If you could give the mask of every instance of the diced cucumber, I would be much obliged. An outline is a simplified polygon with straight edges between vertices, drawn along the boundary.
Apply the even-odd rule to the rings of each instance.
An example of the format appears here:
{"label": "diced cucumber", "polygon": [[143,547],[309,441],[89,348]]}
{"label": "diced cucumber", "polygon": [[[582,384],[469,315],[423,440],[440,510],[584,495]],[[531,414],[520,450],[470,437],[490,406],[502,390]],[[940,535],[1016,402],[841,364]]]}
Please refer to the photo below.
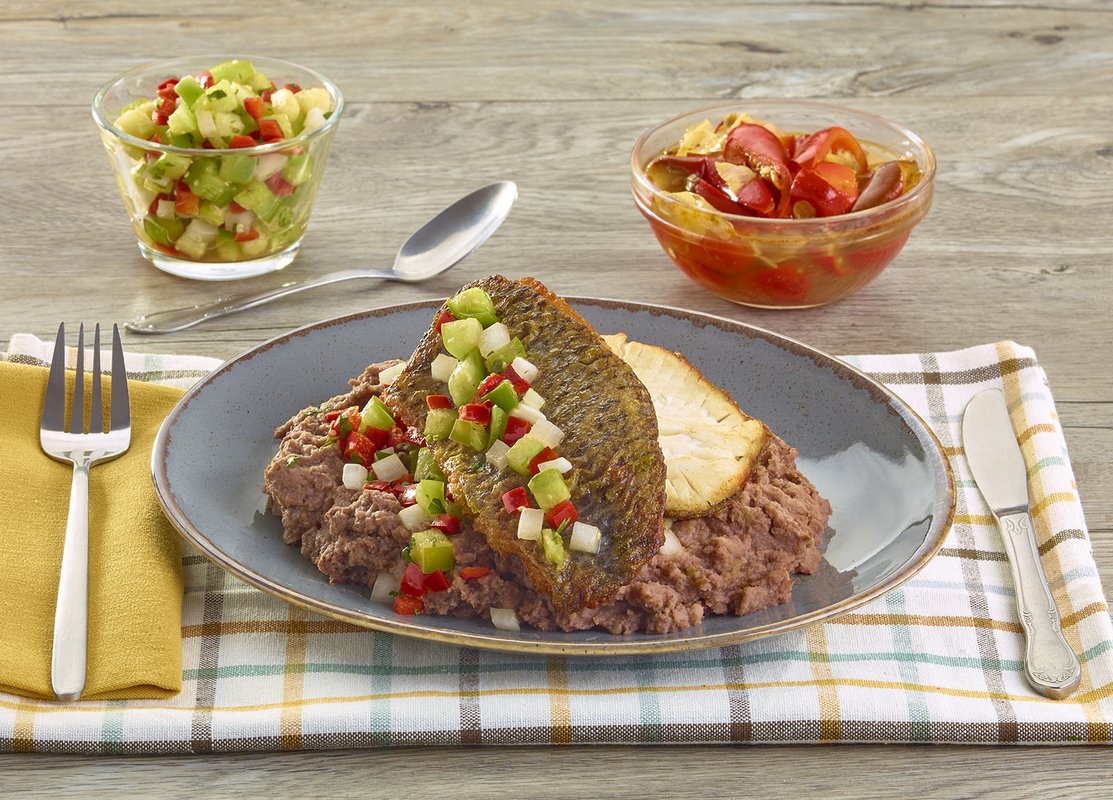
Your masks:
{"label": "diced cucumber", "polygon": [[199,206],[197,216],[207,222],[215,226],[223,226],[225,213],[223,208],[207,200],[203,200]]}
{"label": "diced cucumber", "polygon": [[455,409],[435,409],[428,412],[423,434],[427,441],[447,440],[458,415]]}
{"label": "diced cucumber", "polygon": [[465,318],[441,324],[441,334],[445,348],[452,355],[458,359],[463,359],[471,352],[476,350],[483,329],[481,324],[477,319]]}
{"label": "diced cucumber", "polygon": [[221,261],[230,262],[241,260],[242,254],[238,243],[233,240],[222,240],[217,242],[216,252],[218,257]]}
{"label": "diced cucumber", "polygon": [[[148,104],[144,104],[121,114],[115,121],[115,126],[122,131],[135,137],[146,140],[154,133],[155,126],[151,119],[150,110],[145,110]],[[151,110],[155,104],[150,103]]]}
{"label": "diced cucumber", "polygon": [[196,117],[187,104],[183,102],[176,109],[168,118],[168,128],[172,134],[190,134],[198,132]]}
{"label": "diced cucumber", "polygon": [[412,534],[409,547],[410,557],[418,566],[425,575],[438,570],[445,572],[452,570],[455,564],[455,554],[454,547],[450,539],[442,531],[430,529]]}
{"label": "diced cucumber", "polygon": [[570,492],[560,472],[552,468],[542,470],[529,481],[528,488],[541,509],[547,510],[570,498]]}
{"label": "diced cucumber", "polygon": [[388,407],[378,396],[374,396],[365,406],[361,413],[360,433],[370,427],[382,430],[390,430],[395,426],[396,422]]}
{"label": "diced cucumber", "polygon": [[256,76],[256,71],[252,63],[247,60],[234,59],[214,66],[209,71],[215,82],[229,81],[242,84],[248,83]]}
{"label": "diced cucumber", "polygon": [[477,351],[473,350],[468,356],[458,363],[449,378],[448,383],[449,394],[455,406],[460,406],[471,401],[474,397],[477,389],[484,376],[482,361],[479,356]]}
{"label": "diced cucumber", "polygon": [[151,240],[168,246],[172,245],[174,240],[182,234],[184,227],[183,223],[175,217],[164,219],[148,217],[143,220],[144,230]]}
{"label": "diced cucumber", "polygon": [[152,102],[146,98],[137,98],[120,109],[119,114],[121,115],[131,110],[142,106],[147,103]]}
{"label": "diced cucumber", "polygon": [[489,354],[486,359],[486,364],[490,373],[500,373],[512,362],[515,357],[521,357],[525,355],[525,349],[523,344],[519,338],[514,337],[509,344]]}
{"label": "diced cucumber", "polygon": [[207,109],[213,112],[231,112],[237,107],[237,96],[231,84],[225,79],[217,82],[205,91],[204,104]]}
{"label": "diced cucumber", "polygon": [[191,159],[185,156],[169,153],[164,153],[149,166],[149,173],[155,180],[170,180],[175,181],[185,175],[191,166]]}
{"label": "diced cucumber", "polygon": [[505,433],[508,418],[508,414],[500,407],[497,405],[491,409],[491,419],[487,445],[488,450],[497,442],[502,438]]}
{"label": "diced cucumber", "polygon": [[235,187],[219,177],[219,165],[215,159],[209,158],[201,158],[194,161],[184,179],[192,192],[204,199],[222,206],[227,204],[230,198],[229,191],[235,192]]}
{"label": "diced cucumber", "polygon": [[213,113],[216,132],[216,136],[222,138],[229,138],[232,136],[241,134],[244,130],[244,122],[238,114],[232,111],[217,111]]}
{"label": "diced cucumber", "polygon": [[322,87],[314,87],[305,89],[295,95],[298,102],[302,109],[303,114],[307,113],[310,109],[315,108],[319,109],[322,113],[326,113],[331,110],[332,100],[328,91]]}
{"label": "diced cucumber", "polygon": [[491,400],[501,411],[508,412],[520,403],[517,393],[512,384],[509,380],[504,380],[492,390],[479,399],[480,401]]}
{"label": "diced cucumber", "polygon": [[200,259],[206,252],[208,244],[184,233],[175,243],[176,249],[194,259]]}
{"label": "diced cucumber", "polygon": [[558,568],[562,567],[567,557],[567,555],[561,535],[549,528],[544,528],[541,532],[540,539],[542,546],[545,559]]}
{"label": "diced cucumber", "polygon": [[417,489],[415,495],[416,503],[428,513],[434,516],[445,512],[445,482],[427,479],[418,482]]}
{"label": "diced cucumber", "polygon": [[204,90],[192,75],[186,75],[178,81],[175,86],[175,90],[185,105],[191,106],[204,94]]}
{"label": "diced cucumber", "polygon": [[529,475],[529,464],[546,446],[527,434],[514,443],[507,454],[507,464],[515,471],[523,475]]}
{"label": "diced cucumber", "polygon": [[169,138],[169,144],[175,147],[186,148],[192,148],[198,146],[192,133],[170,133]]}
{"label": "diced cucumber", "polygon": [[261,236],[256,239],[239,243],[242,255],[246,259],[256,258],[264,254],[273,244],[266,236]]}
{"label": "diced cucumber", "polygon": [[486,448],[488,436],[487,427],[477,422],[458,419],[454,422],[449,438],[478,452],[483,452]]}
{"label": "diced cucumber", "polygon": [[312,160],[307,153],[300,155],[290,156],[281,172],[283,179],[289,183],[296,186],[305,182],[308,178],[310,174],[312,166]]}
{"label": "diced cucumber", "polygon": [[435,461],[432,452],[429,448],[422,448],[417,451],[416,462],[413,473],[415,478],[420,481],[428,479],[441,481],[445,481],[446,477]]}
{"label": "diced cucumber", "polygon": [[272,85],[270,80],[264,73],[256,71],[254,75],[249,79],[247,81],[247,85],[258,93],[271,88]]}
{"label": "diced cucumber", "polygon": [[286,116],[292,126],[296,126],[301,119],[304,113],[294,94],[288,90],[283,88],[273,93],[271,97],[272,108],[278,113]]}
{"label": "diced cucumber", "polygon": [[246,209],[255,210],[270,202],[274,199],[274,195],[264,183],[257,181],[251,181],[244,189],[234,196],[235,202]]}
{"label": "diced cucumber", "polygon": [[230,156],[222,157],[219,172],[219,176],[226,181],[243,184],[252,180],[256,164],[254,159],[248,156]]}
{"label": "diced cucumber", "polygon": [[498,321],[493,302],[490,296],[483,290],[477,287],[472,287],[459,293],[447,301],[448,308],[457,319],[472,318],[477,319],[484,328]]}

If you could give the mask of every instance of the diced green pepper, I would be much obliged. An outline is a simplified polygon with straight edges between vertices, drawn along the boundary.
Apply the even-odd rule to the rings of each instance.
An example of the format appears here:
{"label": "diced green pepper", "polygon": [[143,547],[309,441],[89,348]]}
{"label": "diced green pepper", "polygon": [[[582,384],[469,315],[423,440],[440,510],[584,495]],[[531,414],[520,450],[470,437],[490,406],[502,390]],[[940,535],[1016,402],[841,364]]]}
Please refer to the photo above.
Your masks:
{"label": "diced green pepper", "polygon": [[268,89],[272,88],[272,84],[269,78],[262,72],[256,71],[254,75],[247,81],[247,85],[258,93]]}
{"label": "diced green pepper", "polygon": [[220,177],[227,181],[240,184],[250,182],[254,175],[256,160],[248,156],[230,156],[222,157],[219,173]]}
{"label": "diced green pepper", "polygon": [[281,172],[282,178],[289,183],[296,186],[304,182],[309,177],[312,165],[312,161],[308,154],[300,154],[289,157]]}
{"label": "diced green pepper", "polygon": [[495,404],[495,406],[506,412],[511,411],[519,402],[517,392],[509,380],[504,380],[492,390],[479,399],[480,402],[489,400]]}
{"label": "diced green pepper", "polygon": [[[145,232],[154,241],[168,246],[171,245],[173,240],[165,223],[167,220],[150,217],[146,217],[143,222]],[[179,229],[179,236],[181,232]]]}
{"label": "diced green pepper", "polygon": [[544,444],[531,436],[527,434],[512,445],[506,455],[508,466],[520,474],[529,475],[529,462],[545,448]]}
{"label": "diced green pepper", "polygon": [[371,427],[383,430],[390,430],[395,426],[396,422],[388,407],[378,396],[373,396],[361,411],[360,433]]}
{"label": "diced green pepper", "polygon": [[433,516],[444,513],[445,507],[445,482],[425,478],[418,483],[415,495],[417,505]]}
{"label": "diced green pepper", "polygon": [[189,157],[171,153],[164,153],[150,165],[149,170],[152,177],[156,179],[166,179],[175,181],[185,175],[192,165]]}
{"label": "diced green pepper", "polygon": [[486,426],[477,422],[458,419],[454,422],[449,438],[476,451],[480,452],[485,451],[488,437]]}
{"label": "diced green pepper", "polygon": [[209,71],[216,83],[227,81],[243,84],[249,83],[256,73],[253,65],[249,60],[234,59],[214,66]]}
{"label": "diced green pepper", "polygon": [[459,293],[447,301],[448,308],[457,319],[473,318],[478,320],[484,328],[498,321],[493,302],[490,296],[483,290],[477,287],[472,287]]}
{"label": "diced green pepper", "polygon": [[457,418],[457,411],[453,409],[435,409],[428,412],[423,434],[427,441],[437,441],[447,439]]}
{"label": "diced green pepper", "polygon": [[416,563],[424,574],[428,574],[438,570],[446,573],[453,569],[455,562],[455,554],[454,547],[450,539],[442,531],[431,529],[412,533],[409,548],[410,559]]}
{"label": "diced green pepper", "polygon": [[558,532],[548,528],[543,528],[540,537],[541,542],[545,559],[558,568],[562,567],[567,557],[567,554],[562,537]]}
{"label": "diced green pepper", "polygon": [[472,351],[477,349],[483,328],[478,320],[467,318],[444,323],[441,327],[441,334],[446,350],[457,359],[463,359]]}
{"label": "diced green pepper", "polygon": [[[223,208],[208,200],[203,200],[199,206],[197,216],[203,220],[214,226],[219,227],[223,225],[225,217],[225,212]],[[221,232],[228,233],[231,239],[231,233],[226,231]]]}
{"label": "diced green pepper", "polygon": [[192,106],[196,100],[204,94],[204,90],[193,76],[187,75],[178,81],[175,86],[175,90],[186,106]]}
{"label": "diced green pepper", "polygon": [[523,344],[518,337],[514,337],[510,343],[489,354],[486,359],[486,364],[489,373],[500,373],[512,362],[515,357],[525,357],[526,352]]}
{"label": "diced green pepper", "polygon": [[443,482],[447,479],[437,464],[433,456],[432,451],[428,448],[422,448],[417,451],[416,458],[416,463],[413,474],[418,481],[423,480],[435,480]]}
{"label": "diced green pepper", "polygon": [[459,407],[473,400],[477,389],[484,377],[483,365],[482,360],[477,350],[473,350],[462,360],[455,367],[449,377],[448,384],[449,394],[455,406]]}
{"label": "diced green pepper", "polygon": [[502,438],[505,433],[508,417],[508,413],[496,405],[491,410],[491,418],[490,427],[487,444],[485,449],[489,449],[494,443]]}
{"label": "diced green pepper", "polygon": [[528,488],[541,509],[547,510],[570,498],[570,492],[560,472],[552,467],[541,471],[529,481]]}

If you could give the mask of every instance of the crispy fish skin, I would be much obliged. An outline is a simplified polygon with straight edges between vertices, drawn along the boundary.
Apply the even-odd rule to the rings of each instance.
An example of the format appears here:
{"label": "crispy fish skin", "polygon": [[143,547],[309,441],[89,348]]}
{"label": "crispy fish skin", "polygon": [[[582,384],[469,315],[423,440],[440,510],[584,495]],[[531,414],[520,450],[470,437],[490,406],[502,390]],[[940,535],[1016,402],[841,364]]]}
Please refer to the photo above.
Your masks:
{"label": "crispy fish skin", "polygon": [[[665,464],[657,439],[657,423],[650,395],[631,368],[612,352],[594,329],[565,303],[532,278],[515,281],[495,275],[470,284],[489,293],[499,317],[525,345],[528,359],[540,369],[533,386],[546,400],[544,410],[548,419],[565,431],[565,438],[556,450],[574,464],[565,477],[580,519],[601,528],[602,538],[598,555],[569,551],[561,569],[546,561],[538,542],[517,539],[517,516],[506,513],[501,498],[504,492],[527,483],[523,475],[488,464],[484,455],[450,440],[428,443],[456,499],[466,504],[475,525],[496,552],[519,556],[536,590],[549,596],[557,612],[571,613],[607,600],[632,580],[643,564],[654,556],[662,544],[665,491]],[[423,429],[427,412],[426,395],[445,393],[445,385],[432,379],[429,366],[441,349],[440,335],[430,327],[402,373],[389,388],[384,399],[410,425]]]}

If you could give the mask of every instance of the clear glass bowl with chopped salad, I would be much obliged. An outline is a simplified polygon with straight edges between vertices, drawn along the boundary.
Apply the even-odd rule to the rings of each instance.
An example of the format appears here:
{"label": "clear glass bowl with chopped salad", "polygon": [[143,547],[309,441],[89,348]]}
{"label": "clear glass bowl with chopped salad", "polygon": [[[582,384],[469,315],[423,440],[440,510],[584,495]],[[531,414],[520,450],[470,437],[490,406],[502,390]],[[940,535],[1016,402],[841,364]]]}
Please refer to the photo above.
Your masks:
{"label": "clear glass bowl with chopped salad", "polygon": [[287,266],[298,252],[344,104],[340,90],[327,78],[307,68],[276,59],[252,57],[229,58],[200,56],[177,59],[134,68],[107,83],[95,96],[92,109],[144,257],[160,269],[182,277],[205,280],[231,280],[263,274]]}

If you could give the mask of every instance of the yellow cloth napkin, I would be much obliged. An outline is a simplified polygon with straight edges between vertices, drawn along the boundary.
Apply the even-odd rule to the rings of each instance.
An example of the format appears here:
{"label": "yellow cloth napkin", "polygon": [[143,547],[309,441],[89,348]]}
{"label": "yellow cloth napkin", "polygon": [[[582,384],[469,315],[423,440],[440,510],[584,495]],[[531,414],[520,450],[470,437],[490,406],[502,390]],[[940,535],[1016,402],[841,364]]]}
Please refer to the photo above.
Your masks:
{"label": "yellow cloth napkin", "polygon": [[[93,467],[90,474],[89,625],[86,689],[81,699],[162,698],[181,690],[181,624],[182,585],[179,538],[161,512],[150,478],[151,450],[159,425],[183,392],[179,389],[134,381],[129,384],[132,410],[131,448],[119,458]],[[39,447],[39,420],[48,371],[40,367],[0,361],[0,675],[0,691],[51,700],[51,658],[53,622],[71,482],[72,466],[49,458]],[[67,371],[67,385],[72,387],[73,373]]]}

